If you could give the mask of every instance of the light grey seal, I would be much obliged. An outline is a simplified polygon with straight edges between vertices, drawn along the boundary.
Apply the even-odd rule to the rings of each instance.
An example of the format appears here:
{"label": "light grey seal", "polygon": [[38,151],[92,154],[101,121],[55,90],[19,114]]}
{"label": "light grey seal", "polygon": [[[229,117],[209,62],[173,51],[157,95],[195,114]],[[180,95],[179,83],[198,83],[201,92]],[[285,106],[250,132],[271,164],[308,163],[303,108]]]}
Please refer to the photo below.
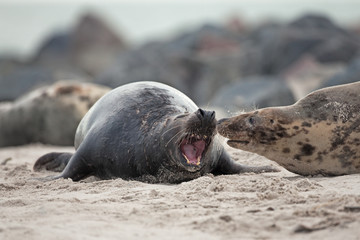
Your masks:
{"label": "light grey seal", "polygon": [[220,134],[229,139],[227,143],[232,147],[259,154],[278,163],[289,171],[303,175],[313,175],[320,174],[329,176],[360,173],[360,82],[321,89],[311,93],[293,105],[282,107],[270,107],[243,114],[230,118],[220,120],[217,127]]}

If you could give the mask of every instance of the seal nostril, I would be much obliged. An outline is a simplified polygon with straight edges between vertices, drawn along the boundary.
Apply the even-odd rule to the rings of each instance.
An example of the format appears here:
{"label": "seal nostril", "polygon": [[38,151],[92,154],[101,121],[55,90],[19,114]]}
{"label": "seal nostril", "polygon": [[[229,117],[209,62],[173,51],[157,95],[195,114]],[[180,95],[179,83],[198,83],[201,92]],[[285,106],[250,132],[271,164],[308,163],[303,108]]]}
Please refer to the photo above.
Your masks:
{"label": "seal nostril", "polygon": [[215,120],[215,111],[212,111],[210,116],[212,121],[214,118]]}
{"label": "seal nostril", "polygon": [[255,121],[254,117],[250,117],[248,120],[248,122],[252,125],[256,124],[255,123]]}
{"label": "seal nostril", "polygon": [[205,115],[205,111],[199,108],[196,112],[196,114],[201,121],[203,119]]}

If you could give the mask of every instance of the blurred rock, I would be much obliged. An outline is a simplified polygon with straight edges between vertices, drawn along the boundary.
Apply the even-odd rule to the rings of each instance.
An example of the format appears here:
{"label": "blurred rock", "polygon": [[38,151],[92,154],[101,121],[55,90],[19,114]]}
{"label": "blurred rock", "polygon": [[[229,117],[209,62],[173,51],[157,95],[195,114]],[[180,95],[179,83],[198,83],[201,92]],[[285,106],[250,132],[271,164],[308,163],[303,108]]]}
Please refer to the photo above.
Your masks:
{"label": "blurred rock", "polygon": [[56,68],[69,68],[69,67],[73,68],[69,62],[71,53],[70,55],[71,38],[70,33],[66,32],[61,33],[56,33],[48,37],[42,44],[36,54],[32,60],[34,64],[43,66],[51,69]]}
{"label": "blurred rock", "polygon": [[59,68],[66,71],[81,71],[92,76],[99,74],[115,61],[116,57],[126,48],[123,40],[98,17],[91,13],[87,13],[82,17],[74,28],[70,31],[62,33],[57,33],[50,37],[42,44],[32,62],[34,64],[44,66],[53,70],[58,70]]}
{"label": "blurred rock", "polygon": [[221,27],[213,25],[206,25],[198,29],[181,35],[168,42],[154,42],[148,43],[137,49],[121,54],[115,64],[95,80],[96,83],[103,84],[112,87],[116,87],[123,84],[136,81],[157,81],[165,83],[178,89],[188,95],[197,103],[206,103],[212,95],[218,88],[219,84],[223,84],[231,81],[239,76],[239,70],[240,60],[238,52],[240,51],[239,36]]}
{"label": "blurred rock", "polygon": [[[277,74],[283,71],[300,58],[305,55],[313,55],[318,62],[325,63],[331,63],[340,62],[347,63],[357,56],[360,51],[360,42],[358,36],[347,31],[339,27],[325,17],[317,15],[306,15],[286,25],[273,25],[275,24],[266,25],[253,32],[245,44],[247,50],[251,56],[244,67],[244,73],[248,75],[255,74]],[[254,66],[260,66],[260,69],[252,69]]]}
{"label": "blurred rock", "polygon": [[0,91],[0,101],[11,101],[26,93],[27,92],[36,88],[53,82],[54,80],[51,72],[41,67],[36,67],[22,66],[20,67],[14,67],[10,74],[4,75],[6,74],[0,74],[0,82],[1,86]]}
{"label": "blurred rock", "polygon": [[350,63],[347,68],[330,78],[322,84],[321,84],[319,88],[321,88],[333,86],[350,83],[356,82],[360,81],[360,57]]}
{"label": "blurred rock", "polygon": [[251,77],[244,79],[240,82],[227,85],[221,88],[210,103],[210,106],[220,107],[227,110],[231,114],[235,114],[239,112],[253,110],[257,108],[263,108],[273,106],[281,106],[293,104],[295,100],[292,92],[286,84],[283,79],[263,76],[256,77]]}
{"label": "blurred rock", "polygon": [[35,142],[58,145],[73,145],[74,137],[77,126],[90,107],[102,96],[111,89],[109,88],[87,83],[60,82],[51,86],[40,88],[25,95],[12,103],[6,103],[0,104],[0,147],[19,145]]}
{"label": "blurred rock", "polygon": [[96,83],[105,85],[114,88],[127,83],[139,81],[156,81],[168,84],[188,94],[188,89],[186,86],[186,82],[192,78],[192,68],[196,63],[196,61],[189,57],[186,52],[176,52],[176,50],[170,48],[167,44],[159,42],[151,42],[137,49],[123,53],[118,58],[116,63],[105,72],[98,77],[95,81]]}
{"label": "blurred rock", "polygon": [[0,60],[0,101],[12,101],[29,91],[41,86],[48,85],[60,80],[73,79],[79,79],[79,81],[91,81],[93,76],[99,74],[112,65],[116,58],[125,49],[125,43],[99,18],[91,14],[86,14],[81,18],[76,26],[71,31],[59,33],[56,33],[45,40],[34,57],[28,61],[21,62],[8,57],[2,57]]}
{"label": "blurred rock", "polygon": [[70,49],[72,62],[86,72],[93,76],[97,75],[103,71],[114,62],[119,53],[120,53],[126,48],[124,40],[119,37],[104,21],[92,14],[86,14],[81,19],[71,34],[71,44]]}
{"label": "blurred rock", "polygon": [[75,73],[75,71],[58,71],[54,72],[47,68],[40,65],[30,65],[22,63],[18,63],[13,65],[10,69],[5,70],[0,68],[0,101],[12,101],[21,96],[27,92],[43,86],[48,85],[60,80],[69,79],[77,79],[78,82],[82,82],[88,80],[88,79],[79,73]]}
{"label": "blurred rock", "polygon": [[3,70],[0,60],[0,85],[4,86],[0,91],[0,100],[10,100],[32,87],[40,84],[51,83],[61,79],[83,79],[114,88],[127,83],[139,81],[156,81],[168,84],[182,91],[200,105],[206,105],[221,87],[244,79],[250,76],[273,76],[273,78],[285,78],[298,98],[330,77],[355,58],[360,55],[360,46],[359,35],[341,28],[325,17],[318,15],[306,15],[287,24],[267,23],[258,27],[253,30],[238,19],[233,19],[223,26],[208,24],[164,41],[149,42],[134,49],[128,49],[122,37],[118,37],[102,20],[91,14],[84,15],[71,31],[55,34],[45,41],[34,58],[30,63],[17,65],[13,63],[3,64],[7,70]]}
{"label": "blurred rock", "polygon": [[321,84],[337,73],[341,72],[346,66],[342,63],[333,63],[325,64],[321,63],[314,58],[315,57],[310,55],[306,55],[302,57],[283,72],[281,75],[286,81],[292,90],[297,101],[302,98],[309,93],[316,89],[318,89]]}

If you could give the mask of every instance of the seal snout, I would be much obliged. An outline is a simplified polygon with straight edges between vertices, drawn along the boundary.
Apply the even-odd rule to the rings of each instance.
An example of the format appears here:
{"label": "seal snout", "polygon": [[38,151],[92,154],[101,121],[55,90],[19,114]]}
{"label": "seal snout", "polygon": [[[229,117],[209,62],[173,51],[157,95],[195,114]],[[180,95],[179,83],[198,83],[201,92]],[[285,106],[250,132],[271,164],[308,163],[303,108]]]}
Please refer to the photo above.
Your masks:
{"label": "seal snout", "polygon": [[196,111],[196,115],[201,121],[206,122],[210,122],[214,121],[215,117],[215,111],[206,111],[200,108]]}

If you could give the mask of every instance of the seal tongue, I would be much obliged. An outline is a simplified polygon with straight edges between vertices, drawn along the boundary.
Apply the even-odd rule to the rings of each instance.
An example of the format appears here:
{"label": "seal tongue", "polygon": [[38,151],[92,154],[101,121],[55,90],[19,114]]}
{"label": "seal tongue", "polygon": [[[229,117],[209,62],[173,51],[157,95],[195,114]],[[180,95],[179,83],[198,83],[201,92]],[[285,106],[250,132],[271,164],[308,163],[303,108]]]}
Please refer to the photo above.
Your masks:
{"label": "seal tongue", "polygon": [[188,162],[190,164],[199,165],[200,163],[201,156],[205,148],[205,141],[201,140],[191,143],[184,143],[181,145],[181,149],[182,153]]}

